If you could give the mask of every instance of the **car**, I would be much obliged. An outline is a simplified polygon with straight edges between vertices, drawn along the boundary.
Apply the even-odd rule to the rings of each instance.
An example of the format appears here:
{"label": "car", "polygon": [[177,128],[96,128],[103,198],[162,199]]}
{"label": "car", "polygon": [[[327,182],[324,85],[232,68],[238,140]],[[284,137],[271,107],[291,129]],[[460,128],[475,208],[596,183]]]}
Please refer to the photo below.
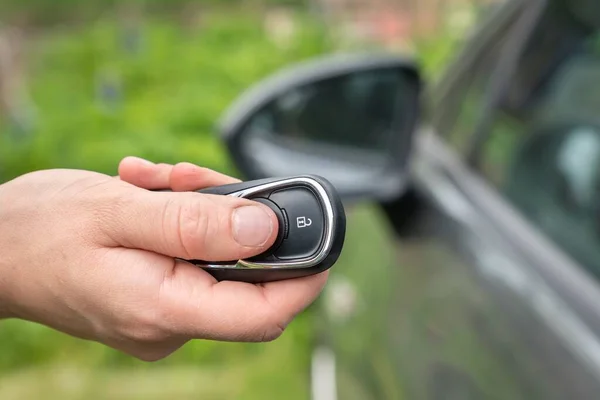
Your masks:
{"label": "car", "polygon": [[[247,179],[310,174],[322,175],[333,183],[344,200],[351,229],[359,218],[365,225],[351,231],[354,246],[345,249],[317,311],[312,377],[314,400],[423,399],[597,399],[600,394],[600,4],[595,0],[505,0],[488,14],[440,79],[427,83],[417,62],[408,56],[375,52],[331,55],[283,70],[243,93],[222,118],[219,130],[237,166]],[[346,268],[349,257],[360,259],[361,267]],[[356,211],[367,204],[377,208],[376,214]]]}

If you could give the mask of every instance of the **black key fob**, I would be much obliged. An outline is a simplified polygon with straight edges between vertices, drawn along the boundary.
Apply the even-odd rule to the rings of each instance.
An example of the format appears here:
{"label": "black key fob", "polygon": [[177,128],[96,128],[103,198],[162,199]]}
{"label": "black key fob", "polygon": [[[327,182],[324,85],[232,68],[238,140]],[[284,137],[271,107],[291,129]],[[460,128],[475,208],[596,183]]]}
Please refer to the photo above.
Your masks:
{"label": "black key fob", "polygon": [[308,175],[295,177],[259,180],[205,189],[197,192],[207,194],[234,196],[259,202],[271,208],[279,220],[279,230],[276,242],[268,251],[256,257],[245,260],[234,260],[224,263],[217,263],[198,260],[185,260],[203,268],[218,280],[237,281],[252,283],[263,283],[297,278],[321,273],[332,267],[338,259],[344,243],[346,227],[346,218],[344,208],[340,198],[332,184],[322,177]]}

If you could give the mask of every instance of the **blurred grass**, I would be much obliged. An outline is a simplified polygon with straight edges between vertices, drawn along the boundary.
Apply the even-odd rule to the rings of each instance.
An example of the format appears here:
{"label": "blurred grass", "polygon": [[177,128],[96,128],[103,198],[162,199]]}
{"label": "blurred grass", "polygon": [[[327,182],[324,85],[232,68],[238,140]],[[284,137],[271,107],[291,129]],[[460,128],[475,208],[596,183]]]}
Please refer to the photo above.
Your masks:
{"label": "blurred grass", "polygon": [[[67,400],[84,399],[92,400],[109,399],[189,399],[274,399],[279,398],[308,399],[308,387],[307,354],[301,354],[298,338],[291,334],[285,334],[278,342],[256,346],[250,354],[242,345],[222,345],[214,348],[214,352],[227,353],[224,362],[212,363],[198,357],[198,363],[169,362],[147,365],[116,366],[112,368],[98,368],[89,360],[94,358],[94,353],[105,352],[96,346],[87,346],[87,351],[81,345],[79,354],[57,359],[50,364],[7,371],[0,375],[0,398],[4,400],[18,400],[56,398]],[[45,346],[58,345],[49,335],[45,335]],[[70,347],[68,342],[63,341],[62,348]],[[190,352],[189,346],[183,353]]]}
{"label": "blurred grass", "polygon": [[302,16],[298,16],[299,33],[285,50],[267,38],[258,19],[243,15],[217,14],[206,18],[197,30],[187,30],[171,23],[159,20],[148,20],[141,28],[139,52],[127,51],[123,30],[111,20],[101,20],[81,31],[59,31],[37,42],[31,52],[33,59],[30,75],[31,95],[37,108],[36,129],[23,135],[5,124],[0,139],[0,153],[5,179],[33,170],[56,167],[92,169],[112,174],[119,159],[127,155],[137,155],[163,162],[175,162],[183,159],[227,172],[234,172],[226,157],[221,143],[213,134],[215,122],[220,114],[243,89],[282,66],[326,52],[329,48],[326,37],[315,23]]}

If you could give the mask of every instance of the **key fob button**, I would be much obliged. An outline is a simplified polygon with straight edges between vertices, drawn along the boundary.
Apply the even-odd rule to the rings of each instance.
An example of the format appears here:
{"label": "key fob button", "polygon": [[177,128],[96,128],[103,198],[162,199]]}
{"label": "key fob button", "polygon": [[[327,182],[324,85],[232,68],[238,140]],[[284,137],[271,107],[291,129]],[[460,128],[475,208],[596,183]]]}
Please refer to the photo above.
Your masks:
{"label": "key fob button", "polygon": [[280,208],[287,219],[288,229],[287,236],[282,242],[279,248],[275,251],[274,255],[281,260],[293,260],[305,259],[315,255],[319,251],[323,239],[325,222],[324,217],[324,212],[319,201],[311,190],[306,188],[293,188],[291,189],[286,189],[272,193],[269,198],[273,202]]}
{"label": "key fob button", "polygon": [[288,231],[288,221],[283,212],[274,202],[268,199],[264,198],[257,198],[251,200],[258,202],[267,206],[274,212],[278,220],[278,235],[276,241],[270,249],[264,253],[258,256],[249,259],[249,261],[257,263],[266,262],[276,262],[277,258],[273,256],[273,252],[277,250],[281,245]]}

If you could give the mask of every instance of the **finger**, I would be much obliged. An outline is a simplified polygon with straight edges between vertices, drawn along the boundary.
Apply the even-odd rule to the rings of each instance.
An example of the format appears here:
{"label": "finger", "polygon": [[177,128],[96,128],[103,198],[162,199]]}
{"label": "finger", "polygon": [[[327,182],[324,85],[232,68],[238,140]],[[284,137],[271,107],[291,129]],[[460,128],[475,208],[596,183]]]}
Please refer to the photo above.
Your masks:
{"label": "finger", "polygon": [[151,192],[134,188],[127,196],[115,194],[115,198],[109,197],[110,207],[97,207],[101,226],[105,234],[106,243],[100,243],[109,246],[119,246],[147,250],[172,257],[190,260],[199,259],[209,261],[230,261],[255,256],[267,250],[275,241],[278,230],[278,219],[270,208],[254,201],[226,196],[216,196],[193,193]]}
{"label": "finger", "polygon": [[178,263],[174,272],[165,282],[162,287],[165,312],[169,317],[170,328],[174,334],[182,335],[192,338],[201,338],[226,341],[257,342],[271,341],[281,335],[291,321],[317,298],[322,291],[328,279],[328,272],[309,277],[260,285],[254,285],[237,282],[216,282],[213,278],[203,270],[186,263]]}
{"label": "finger", "polygon": [[239,180],[206,168],[203,168],[190,163],[181,163],[176,165],[175,165],[171,172],[170,181],[170,188],[175,191],[191,191],[205,188],[241,182]]}
{"label": "finger", "polygon": [[119,176],[121,180],[142,188],[150,190],[166,189],[170,188],[170,177],[174,166],[167,164],[156,164],[141,158],[135,157],[127,157],[120,162],[119,169]]}
{"label": "finger", "polygon": [[174,166],[166,164],[155,164],[143,159],[135,157],[127,157],[120,163],[119,170],[120,179],[137,186],[147,189],[170,189],[176,191],[190,191],[202,189],[208,187],[219,186],[239,182],[239,180],[206,168],[201,167],[190,163],[180,163]]}

